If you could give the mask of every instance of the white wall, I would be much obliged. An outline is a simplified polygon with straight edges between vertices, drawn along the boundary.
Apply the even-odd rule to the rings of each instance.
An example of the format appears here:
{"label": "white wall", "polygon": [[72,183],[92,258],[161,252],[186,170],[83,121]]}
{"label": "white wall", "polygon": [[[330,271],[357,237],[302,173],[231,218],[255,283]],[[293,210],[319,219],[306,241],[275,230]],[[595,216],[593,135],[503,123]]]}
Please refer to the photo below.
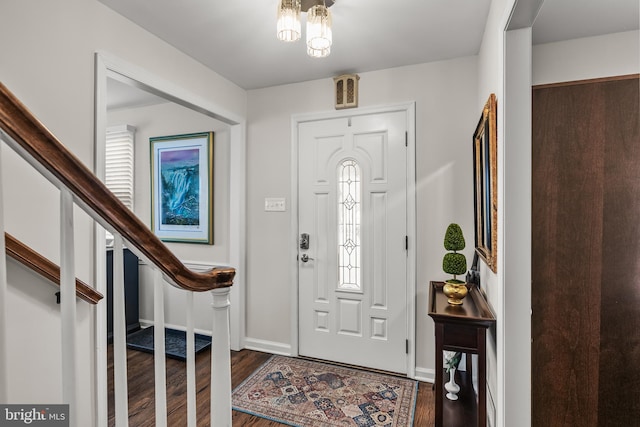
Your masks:
{"label": "white wall", "polygon": [[632,74],[640,73],[640,31],[630,31],[600,36],[576,39],[567,41],[536,45],[533,49],[533,81],[534,85]]}
{"label": "white wall", "polygon": [[[64,0],[53,2],[46,0],[3,0],[0,4],[0,16],[4,17],[0,30],[0,80],[85,164],[93,166],[94,92],[94,52],[103,51],[146,70],[152,70],[153,74],[209,101],[242,118],[246,111],[246,92],[110,10],[96,0]],[[12,156],[4,155],[1,167],[5,182],[6,227],[9,232],[53,260],[58,261],[58,193]],[[76,263],[79,277],[93,284],[93,265],[92,226],[88,220],[78,215],[76,229]],[[78,425],[92,425],[91,413],[94,406],[91,378],[83,375],[79,396],[80,416]],[[37,324],[50,321],[43,314],[31,308],[31,302],[20,293],[16,293],[15,310],[33,315],[33,322]],[[80,315],[78,343],[92,348],[92,316]],[[9,271],[9,287],[17,289],[24,285],[25,277]],[[26,368],[27,360],[11,356],[17,365],[9,368],[21,372],[29,372]],[[82,372],[92,366],[93,360],[83,353],[79,361]],[[23,336],[9,335],[9,349],[16,349]],[[37,381],[25,377],[20,380],[37,387]],[[9,385],[10,399],[16,387]]]}
{"label": "white wall", "polygon": [[[36,276],[24,266],[9,258],[7,264],[7,274],[10,279],[7,297],[7,316],[10,326],[8,330],[8,375],[9,403],[23,404],[28,403],[62,404],[61,391],[61,345],[60,306],[56,304],[55,294],[59,289],[46,279]],[[82,337],[90,336],[92,309],[87,303],[77,300],[77,319],[80,326],[78,333]],[[82,340],[78,346],[78,378],[91,378],[91,365],[85,362],[91,360],[91,348]],[[87,391],[87,384],[82,390]]]}
{"label": "white wall", "polygon": [[[417,217],[417,328],[417,375],[434,378],[434,338],[433,324],[427,313],[428,285],[430,280],[443,280],[448,277],[440,268],[445,251],[442,244],[447,225],[452,222],[460,223],[468,243],[465,253],[471,262],[473,235],[471,138],[479,116],[475,106],[477,73],[475,57],[458,59],[360,74],[360,107],[416,101]],[[287,353],[291,351],[291,280],[288,274],[295,259],[290,259],[290,222],[296,208],[288,205],[284,213],[264,212],[263,205],[265,197],[284,197],[291,201],[291,115],[296,114],[331,111],[334,104],[332,78],[309,82],[249,91],[248,137],[247,254],[247,345]]]}
{"label": "white wall", "polygon": [[[150,144],[148,139],[152,137],[214,131],[213,176],[214,245],[210,245],[167,242],[167,246],[184,262],[210,268],[229,264],[229,195],[230,139],[229,126],[208,116],[171,102],[167,102],[158,105],[114,110],[108,113],[108,126],[127,124],[136,127],[135,142],[134,212],[149,227],[151,219]],[[186,328],[185,293],[167,284],[165,288],[165,320],[167,324]],[[140,319],[143,324],[153,323],[153,278],[152,269],[143,263],[140,267]],[[211,295],[207,292],[194,294],[194,327],[202,331],[211,331]]]}
{"label": "white wall", "polygon": [[[496,315],[496,328],[489,331],[487,343],[487,365],[488,417],[492,426],[528,425],[530,417],[528,409],[530,400],[530,387],[528,381],[521,383],[519,378],[509,381],[506,366],[507,357],[513,355],[512,350],[518,351],[519,338],[529,336],[528,322],[521,323],[521,318],[511,317],[507,311],[507,286],[517,289],[526,295],[530,295],[530,283],[524,273],[518,283],[505,283],[506,253],[515,249],[515,245],[505,246],[508,236],[505,236],[506,206],[514,200],[505,191],[505,175],[506,147],[509,143],[505,138],[505,109],[519,109],[518,105],[506,105],[505,82],[505,37],[504,32],[516,3],[514,0],[493,0],[491,6],[479,55],[479,77],[476,107],[479,114],[489,95],[494,92],[497,98],[498,192],[498,218],[497,273],[493,273],[483,262],[480,267],[482,287]],[[519,313],[523,313],[526,321],[529,306],[521,307],[514,302],[512,308]],[[528,377],[530,370],[530,364],[526,359],[519,365]],[[526,249],[519,254],[515,253],[510,255],[523,257],[528,264],[530,248]],[[506,334],[507,327],[516,334],[512,337]],[[521,193],[514,193],[514,199],[520,197]],[[519,350],[527,352],[526,346]],[[518,146],[508,148],[512,150]],[[523,172],[528,173],[526,167]]]}

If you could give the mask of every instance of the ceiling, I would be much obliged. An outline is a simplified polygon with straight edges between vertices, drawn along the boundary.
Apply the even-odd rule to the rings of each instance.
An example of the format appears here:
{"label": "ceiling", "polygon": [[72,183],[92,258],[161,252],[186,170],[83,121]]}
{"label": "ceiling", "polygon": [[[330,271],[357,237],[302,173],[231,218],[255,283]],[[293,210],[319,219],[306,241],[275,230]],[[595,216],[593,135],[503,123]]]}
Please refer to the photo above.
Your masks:
{"label": "ceiling", "polygon": [[[306,56],[303,13],[303,39],[293,43],[278,42],[275,35],[277,0],[192,0],[186,1],[166,0],[98,0],[107,6],[202,63],[230,81],[247,90],[330,77],[346,73],[371,71],[478,54],[491,0],[338,0],[331,8],[333,19],[333,44],[329,58],[316,59]],[[638,29],[640,14],[638,0],[545,0],[533,29],[533,39],[536,44]]]}

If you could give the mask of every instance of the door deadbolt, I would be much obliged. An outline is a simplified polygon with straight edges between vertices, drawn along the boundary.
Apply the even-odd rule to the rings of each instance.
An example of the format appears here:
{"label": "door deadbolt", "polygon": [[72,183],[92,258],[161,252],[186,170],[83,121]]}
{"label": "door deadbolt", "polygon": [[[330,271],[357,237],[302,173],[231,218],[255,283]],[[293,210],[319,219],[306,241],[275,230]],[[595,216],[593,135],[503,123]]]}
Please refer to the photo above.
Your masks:
{"label": "door deadbolt", "polygon": [[300,249],[307,250],[309,249],[309,234],[307,233],[302,233],[300,236],[300,241],[299,245]]}

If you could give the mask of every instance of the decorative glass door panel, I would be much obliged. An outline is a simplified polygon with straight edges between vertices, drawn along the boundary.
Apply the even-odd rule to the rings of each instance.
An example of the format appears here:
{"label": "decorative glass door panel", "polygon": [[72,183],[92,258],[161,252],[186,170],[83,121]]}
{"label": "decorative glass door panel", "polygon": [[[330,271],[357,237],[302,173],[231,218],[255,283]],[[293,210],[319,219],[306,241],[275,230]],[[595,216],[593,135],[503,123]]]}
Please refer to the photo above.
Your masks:
{"label": "decorative glass door panel", "polygon": [[361,291],[361,249],[360,238],[361,216],[361,175],[360,168],[355,160],[347,159],[338,166],[338,270],[339,274],[338,281],[338,289],[342,290]]}

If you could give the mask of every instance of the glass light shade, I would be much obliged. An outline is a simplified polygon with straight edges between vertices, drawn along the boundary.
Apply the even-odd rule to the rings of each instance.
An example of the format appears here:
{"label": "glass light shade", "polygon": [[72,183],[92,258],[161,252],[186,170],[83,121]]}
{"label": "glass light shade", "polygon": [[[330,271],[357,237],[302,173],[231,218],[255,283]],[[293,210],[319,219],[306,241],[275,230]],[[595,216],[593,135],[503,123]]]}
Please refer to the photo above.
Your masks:
{"label": "glass light shade", "polygon": [[300,0],[280,0],[279,3],[277,17],[277,36],[279,40],[289,42],[296,41],[301,38],[301,23],[300,19],[301,9],[301,4]]}
{"label": "glass light shade", "polygon": [[308,56],[315,58],[322,58],[330,55],[330,48],[320,49],[314,49],[308,46],[307,47],[307,52]]}
{"label": "glass light shade", "polygon": [[323,57],[329,55],[332,42],[332,36],[331,23],[332,25],[331,12],[323,5],[315,5],[308,10],[307,17],[307,52],[310,56],[317,57]]}

